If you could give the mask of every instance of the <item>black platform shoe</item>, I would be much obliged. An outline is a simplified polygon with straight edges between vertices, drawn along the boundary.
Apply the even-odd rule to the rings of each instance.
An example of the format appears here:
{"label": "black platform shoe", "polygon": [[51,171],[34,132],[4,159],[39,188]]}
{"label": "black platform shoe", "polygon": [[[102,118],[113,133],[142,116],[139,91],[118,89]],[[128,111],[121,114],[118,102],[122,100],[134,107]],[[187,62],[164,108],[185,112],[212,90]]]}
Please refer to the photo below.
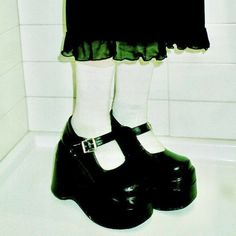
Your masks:
{"label": "black platform shoe", "polygon": [[[123,138],[125,141],[120,142],[120,146],[122,146],[126,153],[133,153],[132,157],[136,157],[133,161],[134,165],[139,166],[143,174],[149,177],[149,183],[152,187],[151,196],[154,209],[163,210],[175,210],[183,208],[187,206],[196,198],[197,194],[196,176],[195,169],[191,162],[187,157],[176,154],[166,149],[165,151],[158,153],[152,154],[145,150],[137,138],[137,135],[150,131],[151,126],[147,123],[128,130]],[[111,122],[113,131],[123,127],[111,114]]]}
{"label": "black platform shoe", "polygon": [[134,227],[144,222],[152,215],[153,209],[152,204],[147,195],[148,188],[145,184],[144,180],[133,166],[126,161],[120,166],[112,170],[104,170],[98,163],[94,152],[96,148],[104,144],[122,137],[122,131],[114,133],[112,132],[93,139],[85,139],[76,135],[71,125],[71,116],[66,125],[62,138],[58,144],[55,161],[53,177],[51,188],[54,195],[60,199],[71,199],[75,201],[89,218],[98,224],[108,228],[123,229]]}

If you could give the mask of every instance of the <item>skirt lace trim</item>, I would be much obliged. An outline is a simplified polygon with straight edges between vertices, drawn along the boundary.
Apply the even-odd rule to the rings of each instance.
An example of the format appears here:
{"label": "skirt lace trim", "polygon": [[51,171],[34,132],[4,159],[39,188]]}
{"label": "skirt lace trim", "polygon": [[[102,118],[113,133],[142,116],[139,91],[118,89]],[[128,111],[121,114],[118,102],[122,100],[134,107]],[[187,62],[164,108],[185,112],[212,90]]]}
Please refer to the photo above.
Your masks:
{"label": "skirt lace trim", "polygon": [[74,57],[74,59],[79,61],[100,60],[110,58],[112,57],[115,60],[121,61],[122,60],[137,60],[141,57],[144,61],[148,61],[154,58],[157,60],[164,60],[167,56],[167,49],[173,49],[175,44],[178,49],[183,50],[187,48],[195,49],[196,50],[203,49],[207,50],[210,46],[207,34],[206,29],[194,33],[194,37],[181,37],[177,38],[173,37],[170,37],[164,40],[160,39],[150,42],[141,41],[139,42],[129,41],[99,40],[72,40],[73,37],[67,32],[64,43],[64,47],[61,53],[64,57]]}

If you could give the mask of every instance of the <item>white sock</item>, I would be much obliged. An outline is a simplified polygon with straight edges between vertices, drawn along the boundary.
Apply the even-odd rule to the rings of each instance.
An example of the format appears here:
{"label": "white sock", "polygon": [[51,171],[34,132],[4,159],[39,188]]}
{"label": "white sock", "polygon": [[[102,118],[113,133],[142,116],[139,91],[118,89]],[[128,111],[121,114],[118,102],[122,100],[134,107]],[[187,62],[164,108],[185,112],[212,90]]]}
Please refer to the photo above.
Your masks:
{"label": "white sock", "polygon": [[[137,61],[135,62],[121,63],[117,63],[115,98],[113,102],[113,108],[112,108],[114,117],[123,125],[128,126],[132,128],[147,122],[148,99],[149,95],[149,91],[152,77],[154,66],[152,62],[149,63]],[[148,152],[152,153],[156,153],[164,151],[165,149],[161,143],[158,140],[152,131],[150,131],[137,136],[138,139],[142,145]]]}
{"label": "white sock", "polygon": [[[77,135],[86,138],[95,138],[111,131],[110,117],[109,115],[111,103],[111,92],[113,89],[114,67],[114,63],[110,61],[104,62],[106,60],[94,63],[82,62],[76,62],[76,91],[77,93],[75,107],[72,118],[71,123],[74,130]],[[102,168],[107,170],[109,169],[113,169],[121,165],[125,159],[116,141],[112,141],[110,142],[98,147],[95,153],[97,159]]]}

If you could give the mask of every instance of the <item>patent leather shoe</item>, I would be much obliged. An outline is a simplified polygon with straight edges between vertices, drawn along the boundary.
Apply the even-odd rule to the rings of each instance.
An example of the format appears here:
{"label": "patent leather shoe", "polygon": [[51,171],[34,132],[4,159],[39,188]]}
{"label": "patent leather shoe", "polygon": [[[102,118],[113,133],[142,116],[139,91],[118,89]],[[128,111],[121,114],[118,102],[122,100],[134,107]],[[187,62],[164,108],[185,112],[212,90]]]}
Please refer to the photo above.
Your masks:
{"label": "patent leather shoe", "polygon": [[[139,166],[144,176],[148,178],[152,191],[150,191],[152,202],[155,209],[168,211],[169,210],[175,210],[183,208],[189,205],[197,196],[197,186],[195,169],[189,158],[175,153],[167,149],[159,153],[150,153],[146,151],[137,138],[136,136],[151,130],[150,124],[146,123],[130,129],[123,138],[124,141],[120,142],[120,146],[122,146],[126,153],[132,153],[131,158],[134,157],[137,159],[133,159],[133,165]],[[111,122],[113,131],[118,130],[123,127],[114,117],[111,112]]]}
{"label": "patent leather shoe", "polygon": [[96,138],[88,139],[77,136],[71,125],[71,116],[66,125],[61,139],[58,144],[55,159],[51,189],[54,195],[60,199],[71,199],[75,201],[89,218],[96,223],[102,226],[115,229],[125,229],[134,227],[146,221],[153,214],[153,207],[148,195],[148,186],[145,185],[145,182],[136,169],[126,161],[117,168],[110,170],[104,170],[99,164],[96,158],[95,151],[100,146],[113,140],[122,139],[122,129],[118,132],[111,132]]}

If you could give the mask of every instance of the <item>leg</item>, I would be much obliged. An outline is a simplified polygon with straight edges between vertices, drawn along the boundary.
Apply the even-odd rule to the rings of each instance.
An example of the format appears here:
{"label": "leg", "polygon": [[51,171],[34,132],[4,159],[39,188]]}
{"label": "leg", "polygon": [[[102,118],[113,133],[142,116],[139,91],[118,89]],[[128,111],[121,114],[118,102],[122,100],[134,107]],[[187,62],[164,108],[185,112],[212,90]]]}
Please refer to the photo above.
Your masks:
{"label": "leg", "polygon": [[145,197],[147,191],[140,176],[136,166],[131,166],[125,159],[125,154],[124,149],[121,150],[117,140],[122,140],[122,132],[111,132],[110,116],[111,100],[111,93],[113,90],[114,64],[110,61],[101,61],[88,63],[80,62],[76,64],[77,71],[76,82],[77,95],[74,113],[69,119],[66,125],[61,139],[58,144],[55,158],[55,162],[51,187],[53,194],[58,198],[63,200],[70,199],[74,200],[91,220],[98,224],[109,228],[122,229],[134,227],[144,222],[152,215],[153,209],[150,199]]}
{"label": "leg", "polygon": [[[136,143],[136,158],[147,157],[146,160],[142,160],[142,166],[148,163],[144,169],[147,170],[146,174],[149,178],[152,188],[152,192],[151,196],[153,205],[155,209],[166,210],[173,210],[180,209],[190,204],[195,198],[197,194],[195,169],[188,158],[174,153],[164,148],[151,131],[149,131],[135,136],[138,140]],[[116,92],[113,108],[113,115],[119,123],[133,128],[147,122],[147,106],[150,85],[152,76],[153,64],[141,63],[137,62],[129,65],[124,63],[119,64],[117,69]]]}
{"label": "leg", "polygon": [[[114,61],[110,60],[83,62],[76,62],[76,86],[77,94],[74,112],[72,118],[72,126],[77,135],[86,138],[96,137],[111,131],[111,129],[109,113],[111,105],[111,92],[113,91]],[[99,164],[105,169],[112,169],[120,165],[124,162],[124,157],[116,142],[112,141],[99,147],[95,152]]]}
{"label": "leg", "polygon": [[[147,122],[148,100],[150,87],[154,65],[151,63],[137,61],[137,62],[118,63],[117,66],[116,85],[115,98],[113,104],[113,114],[116,119],[123,125],[128,126],[132,128]],[[137,137],[145,149],[151,153],[155,153],[164,151],[164,147],[162,145],[155,136],[152,131],[150,131],[140,135]]]}

